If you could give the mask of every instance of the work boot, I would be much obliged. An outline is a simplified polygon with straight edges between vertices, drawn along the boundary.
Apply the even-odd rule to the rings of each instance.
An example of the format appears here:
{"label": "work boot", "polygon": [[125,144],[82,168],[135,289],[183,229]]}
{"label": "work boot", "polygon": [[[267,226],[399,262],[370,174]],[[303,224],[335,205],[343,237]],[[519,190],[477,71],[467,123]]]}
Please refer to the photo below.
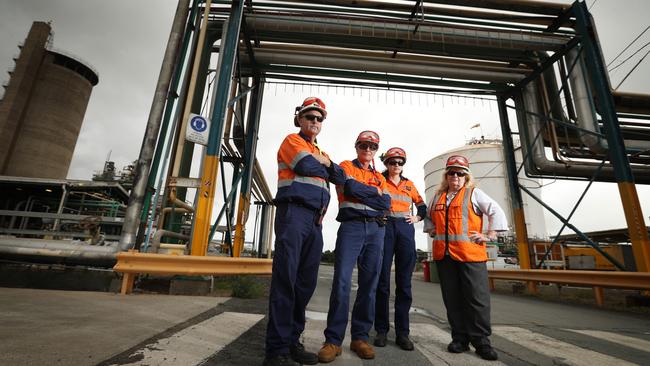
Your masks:
{"label": "work boot", "polygon": [[462,342],[458,341],[453,341],[448,345],[447,350],[452,353],[461,353],[465,352],[469,350],[469,344],[467,343]]}
{"label": "work boot", "polygon": [[324,363],[328,363],[333,361],[337,356],[341,355],[342,351],[341,347],[330,343],[324,343],[324,344],[318,353],[318,358],[319,362]]}
{"label": "work boot", "polygon": [[498,355],[496,351],[489,345],[481,345],[477,347],[475,352],[483,359],[492,361],[498,359]]}
{"label": "work boot", "polygon": [[410,351],[414,350],[414,345],[407,335],[398,335],[396,338],[396,343],[401,349],[405,350]]}
{"label": "work boot", "polygon": [[314,353],[306,351],[304,347],[301,343],[297,343],[290,347],[290,355],[293,360],[300,364],[309,365],[314,365],[318,363],[318,356]]}
{"label": "work boot", "polygon": [[282,354],[284,355],[279,355],[272,357],[266,357],[263,362],[262,366],[300,366],[300,364],[292,360],[287,354]]}
{"label": "work boot", "polygon": [[365,359],[374,359],[375,355],[375,352],[371,345],[367,341],[363,340],[353,340],[350,344],[350,349],[356,353],[360,358]]}
{"label": "work boot", "polygon": [[377,334],[374,340],[374,345],[378,347],[386,347],[387,337],[386,333],[377,333]]}

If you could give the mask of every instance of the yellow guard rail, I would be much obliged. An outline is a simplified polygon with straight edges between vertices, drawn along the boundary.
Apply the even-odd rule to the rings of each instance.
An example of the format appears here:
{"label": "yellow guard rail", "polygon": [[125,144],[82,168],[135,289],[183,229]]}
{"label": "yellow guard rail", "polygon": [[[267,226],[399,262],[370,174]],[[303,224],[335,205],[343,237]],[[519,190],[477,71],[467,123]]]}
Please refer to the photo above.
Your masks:
{"label": "yellow guard rail", "polygon": [[595,271],[559,270],[544,270],[534,269],[522,270],[500,269],[488,269],[490,289],[494,290],[494,279],[507,280],[524,281],[533,285],[528,287],[535,289],[536,282],[544,282],[589,287],[593,287],[596,302],[598,306],[602,306],[604,302],[603,288],[650,290],[650,273],[646,272]]}
{"label": "yellow guard rail", "polygon": [[117,253],[117,264],[112,268],[116,272],[123,273],[121,294],[129,294],[132,290],[135,276],[139,274],[175,275],[270,275],[272,270],[272,259],[218,257],[209,256],[170,255],[164,254],[142,253],[134,251]]}

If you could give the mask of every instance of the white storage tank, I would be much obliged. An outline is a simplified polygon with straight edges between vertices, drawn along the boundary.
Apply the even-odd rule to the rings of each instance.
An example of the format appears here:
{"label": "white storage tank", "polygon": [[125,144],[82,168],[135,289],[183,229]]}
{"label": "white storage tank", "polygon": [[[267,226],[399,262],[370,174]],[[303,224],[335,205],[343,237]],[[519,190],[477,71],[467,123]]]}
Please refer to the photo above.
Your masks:
{"label": "white storage tank", "polygon": [[[507,177],[502,144],[499,140],[483,140],[472,142],[462,147],[448,151],[431,159],[424,165],[426,202],[429,202],[433,197],[443,175],[447,158],[452,155],[461,155],[467,157],[470,162],[470,168],[478,187],[495,200],[504,210],[508,218],[510,230],[510,235],[514,235],[514,221],[510,194]],[[532,238],[547,238],[543,207],[522,191],[522,197],[528,236]],[[540,180],[527,177],[522,169],[518,178],[520,183],[541,199],[541,187]],[[522,162],[521,150],[515,150],[515,157],[518,167]],[[431,241],[429,237],[428,248],[431,252]]]}

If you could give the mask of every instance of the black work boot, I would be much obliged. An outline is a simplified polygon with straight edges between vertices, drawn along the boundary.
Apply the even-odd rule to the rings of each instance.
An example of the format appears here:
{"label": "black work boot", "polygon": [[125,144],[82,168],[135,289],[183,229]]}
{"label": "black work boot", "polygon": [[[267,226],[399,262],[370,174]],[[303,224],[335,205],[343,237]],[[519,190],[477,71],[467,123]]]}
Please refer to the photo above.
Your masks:
{"label": "black work boot", "polygon": [[290,355],[293,360],[300,364],[309,365],[314,365],[319,363],[317,354],[306,351],[304,347],[301,343],[297,343],[290,347]]}
{"label": "black work boot", "polygon": [[496,351],[489,345],[481,345],[477,347],[475,352],[483,359],[492,361],[498,359],[498,355]]}
{"label": "black work boot", "polygon": [[387,337],[386,333],[377,333],[374,340],[374,345],[378,347],[386,347]]}
{"label": "black work boot", "polygon": [[461,353],[465,352],[469,350],[469,344],[464,342],[457,341],[453,341],[448,345],[447,350],[452,353]]}
{"label": "black work boot", "polygon": [[263,366],[300,366],[300,364],[292,360],[287,354],[282,354],[284,355],[279,355],[271,357],[268,357],[264,359]]}
{"label": "black work boot", "polygon": [[407,335],[398,335],[396,338],[396,343],[401,349],[405,350],[410,351],[414,349],[414,345]]}

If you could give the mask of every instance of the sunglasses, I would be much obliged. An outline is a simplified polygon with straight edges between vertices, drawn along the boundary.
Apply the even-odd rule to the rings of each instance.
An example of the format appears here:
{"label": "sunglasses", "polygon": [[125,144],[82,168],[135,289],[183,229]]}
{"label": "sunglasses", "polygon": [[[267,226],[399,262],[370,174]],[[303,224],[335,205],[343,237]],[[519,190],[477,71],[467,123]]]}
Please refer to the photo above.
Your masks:
{"label": "sunglasses", "polygon": [[401,160],[392,160],[388,162],[388,165],[395,166],[404,166],[405,162]]}
{"label": "sunglasses", "polygon": [[463,172],[459,171],[449,171],[445,174],[448,176],[454,176],[454,175],[458,177],[465,177],[467,174]]}
{"label": "sunglasses", "polygon": [[303,117],[309,121],[315,121],[315,120],[319,122],[323,122],[324,118],[324,117],[311,114],[307,114],[309,115],[303,115]]}
{"label": "sunglasses", "polygon": [[367,150],[374,151],[378,150],[378,146],[377,144],[361,143],[356,146],[361,150]]}

